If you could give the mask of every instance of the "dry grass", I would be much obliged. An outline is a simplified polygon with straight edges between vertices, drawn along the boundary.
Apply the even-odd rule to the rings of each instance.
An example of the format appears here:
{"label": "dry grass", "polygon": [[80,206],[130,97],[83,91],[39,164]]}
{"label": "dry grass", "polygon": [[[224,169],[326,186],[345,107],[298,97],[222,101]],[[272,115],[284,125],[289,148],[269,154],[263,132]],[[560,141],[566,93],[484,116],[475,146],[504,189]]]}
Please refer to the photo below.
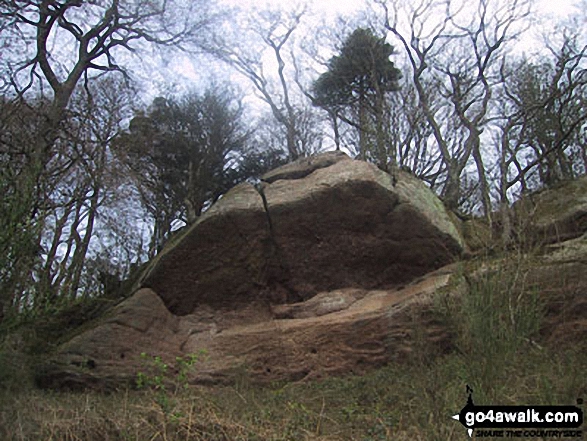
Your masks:
{"label": "dry grass", "polygon": [[124,390],[111,394],[39,391],[27,379],[27,360],[7,344],[0,345],[0,440],[102,441],[115,440],[157,441],[284,440],[348,441],[415,440],[438,441],[468,439],[462,426],[449,417],[462,409],[466,401],[465,384],[473,386],[476,404],[520,405],[525,404],[573,405],[578,398],[587,398],[587,348],[561,349],[538,346],[534,340],[542,319],[541,306],[531,291],[522,296],[508,284],[509,274],[499,270],[493,276],[475,283],[465,302],[452,297],[439,298],[437,314],[455,327],[457,348],[453,354],[441,357],[429,357],[425,347],[402,365],[391,365],[362,376],[352,376],[305,383],[275,384],[265,388],[252,384],[243,375],[233,387],[192,387],[186,390]]}
{"label": "dry grass", "polygon": [[[464,429],[449,417],[465,404],[464,384],[473,384],[479,404],[490,397],[493,404],[573,404],[577,398],[587,396],[587,381],[584,375],[587,357],[583,351],[560,353],[523,347],[508,360],[477,360],[458,355],[452,355],[426,365],[389,366],[361,377],[334,378],[318,382],[260,387],[242,381],[234,387],[193,388],[176,394],[152,390],[119,392],[110,394],[50,392],[32,388],[0,395],[0,440],[104,441],[111,440],[322,440],[431,440],[464,439]],[[478,372],[486,372],[486,362],[493,371],[491,378],[477,378]]]}

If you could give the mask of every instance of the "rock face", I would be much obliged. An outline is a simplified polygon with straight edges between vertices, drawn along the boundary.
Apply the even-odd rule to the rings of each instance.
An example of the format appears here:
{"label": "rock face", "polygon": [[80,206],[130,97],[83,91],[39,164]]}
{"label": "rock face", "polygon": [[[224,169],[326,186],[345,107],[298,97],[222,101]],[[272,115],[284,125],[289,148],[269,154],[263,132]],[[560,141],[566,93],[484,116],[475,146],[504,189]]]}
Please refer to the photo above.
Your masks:
{"label": "rock face", "polygon": [[543,336],[548,342],[558,346],[572,346],[586,343],[587,337],[587,232],[580,237],[559,243],[552,244],[546,247],[534,266],[528,273],[527,281],[530,287],[542,293],[543,300],[546,306],[546,316],[544,328],[542,332]]}
{"label": "rock face", "polygon": [[365,162],[352,160],[342,153],[331,153],[299,161],[269,173],[258,188],[244,183],[230,191],[172,246],[162,252],[144,279],[142,285],[158,293],[172,313],[180,315],[190,314],[203,304],[218,309],[239,309],[254,302],[281,304],[304,301],[321,292],[353,287],[366,289],[389,288],[403,284],[451,262],[462,251],[462,240],[438,199],[423,183],[406,173],[399,172],[396,181],[388,174]]}
{"label": "rock face", "polygon": [[533,245],[543,245],[537,260],[527,273],[527,284],[542,293],[546,309],[545,325],[542,331],[544,339],[552,344],[559,346],[583,344],[587,336],[587,175],[574,180],[560,183],[557,187],[532,194],[515,204],[517,223],[523,237],[527,237]]}
{"label": "rock face", "polygon": [[[439,200],[415,177],[400,172],[393,177],[364,162],[351,160],[343,154],[331,153],[298,161],[267,174],[260,186],[239,185],[224,196],[195,225],[173,239],[148,268],[136,293],[93,323],[86,323],[77,335],[61,346],[39,373],[38,382],[44,387],[115,387],[124,382],[133,382],[137,373],[148,370],[142,353],[158,356],[174,370],[179,358],[205,350],[209,356],[199,362],[189,381],[196,383],[229,382],[244,372],[254,381],[295,380],[362,371],[393,361],[400,361],[414,353],[442,353],[452,349],[452,332],[435,311],[434,297],[440,290],[450,296],[468,295],[468,280],[496,266],[512,264],[507,255],[489,263],[450,264],[463,248],[462,240]],[[525,257],[515,269],[525,289],[539,293],[544,305],[543,341],[556,346],[583,343],[587,335],[587,227],[585,223],[587,183],[585,178],[554,191],[543,192],[517,206],[518,214],[526,210],[525,226],[528,232],[550,244]],[[475,246],[483,250],[483,239]]]}
{"label": "rock face", "polygon": [[[432,293],[447,286],[452,276],[452,269],[445,268],[401,289],[363,291],[354,289],[325,293],[307,302],[278,307],[273,316],[268,310],[266,319],[257,323],[248,323],[251,314],[260,317],[256,308],[245,309],[228,317],[205,306],[192,315],[176,316],[169,313],[158,296],[151,289],[142,289],[112,311],[110,315],[94,327],[67,342],[44,368],[38,377],[39,386],[54,388],[110,388],[133,383],[137,373],[149,371],[149,356],[159,356],[174,370],[176,358],[206,351],[207,356],[199,362],[190,382],[201,384],[229,383],[243,370],[254,381],[296,380],[348,373],[360,373],[391,361],[401,361],[418,348],[442,353],[448,351],[452,344],[450,331],[430,313]],[[150,354],[146,360],[140,353]]]}
{"label": "rock face", "polygon": [[342,153],[330,153],[298,161],[267,174],[260,185],[241,184],[230,191],[203,215],[197,223],[177,237],[153,261],[141,281],[137,293],[61,347],[39,377],[42,385],[54,387],[118,383],[132,379],[141,368],[141,352],[160,356],[172,365],[175,358],[206,349],[209,357],[201,363],[194,381],[227,381],[243,366],[257,380],[297,379],[337,373],[356,372],[403,357],[413,349],[414,332],[440,349],[450,346],[450,334],[428,314],[431,293],[449,283],[452,272],[446,268],[462,251],[463,241],[437,197],[414,176],[399,171],[394,177],[365,162],[352,160]]}
{"label": "rock face", "polygon": [[116,307],[95,325],[62,346],[56,358],[42,368],[38,380],[40,386],[77,388],[94,387],[114,387],[132,379],[141,368],[140,361],[140,353],[154,351],[158,354],[178,354],[175,336],[178,329],[178,319],[170,313],[156,293],[147,289],[141,289],[128,299]]}

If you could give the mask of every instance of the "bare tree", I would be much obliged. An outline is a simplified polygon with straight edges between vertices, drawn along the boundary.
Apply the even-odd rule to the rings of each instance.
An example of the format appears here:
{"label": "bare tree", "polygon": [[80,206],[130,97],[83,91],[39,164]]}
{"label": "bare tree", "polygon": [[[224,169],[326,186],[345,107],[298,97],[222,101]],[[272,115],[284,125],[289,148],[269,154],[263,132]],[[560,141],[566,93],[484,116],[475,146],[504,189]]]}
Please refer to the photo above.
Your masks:
{"label": "bare tree", "polygon": [[509,214],[509,194],[513,191],[523,193],[542,186],[551,186],[562,180],[572,179],[586,172],[587,166],[585,151],[584,128],[587,121],[587,69],[583,66],[587,56],[587,45],[579,46],[577,37],[566,32],[559,49],[549,48],[551,60],[542,58],[539,62],[523,58],[502,66],[503,86],[500,92],[499,110],[501,115],[495,137],[499,153],[499,182],[498,187],[503,227],[503,239],[508,242],[511,232]]}
{"label": "bare tree", "polygon": [[23,201],[18,183],[29,179],[27,171],[28,159],[35,141],[34,136],[43,122],[41,112],[46,103],[42,100],[28,104],[21,101],[14,102],[0,97],[0,191],[2,202],[0,206],[0,320],[11,311],[11,307],[32,282],[32,268],[40,263],[39,237],[43,227],[30,214],[39,212],[44,202],[40,195],[31,201]]}
{"label": "bare tree", "polygon": [[[289,12],[278,9],[261,11],[250,16],[245,29],[239,29],[239,36],[232,37],[232,41],[225,41],[220,44],[216,51],[219,58],[232,66],[240,73],[250,80],[264,102],[269,105],[273,116],[276,120],[285,130],[287,150],[291,161],[305,154],[300,133],[303,123],[301,119],[303,112],[300,105],[295,103],[295,96],[291,87],[290,74],[289,70],[294,68],[294,62],[287,58],[292,53],[293,37],[305,13],[305,9]],[[275,68],[273,76],[267,73],[267,67],[268,63],[264,57],[266,50],[270,51]],[[237,43],[237,38],[244,43]]]}
{"label": "bare tree", "polygon": [[[300,92],[315,106],[316,98],[313,87],[315,81],[328,67],[330,58],[329,53],[333,54],[339,51],[345,40],[352,31],[364,24],[364,21],[356,21],[347,17],[338,17],[333,23],[314,29],[303,37],[299,45],[301,54],[295,54],[291,50],[291,59],[293,63],[295,74],[294,78]],[[343,143],[350,150],[359,151],[358,142],[356,150],[350,147],[355,144],[352,136],[348,136],[349,127],[351,131],[359,129],[358,124],[349,117],[337,106],[331,107],[323,108],[326,113],[323,123],[328,123],[332,129],[332,138],[336,150],[340,150]],[[303,65],[300,60],[304,61]]]}
{"label": "bare tree", "polygon": [[[441,192],[446,204],[453,209],[457,209],[460,198],[460,178],[472,155],[478,172],[484,210],[488,217],[491,211],[490,196],[482,150],[482,131],[488,121],[494,89],[499,81],[499,67],[506,45],[522,29],[518,26],[529,13],[529,3],[525,1],[512,2],[480,0],[474,5],[454,0],[423,0],[402,8],[399,1],[375,0],[384,12],[385,26],[400,42],[411,66],[412,77],[424,115],[431,128],[446,169],[446,182]],[[427,84],[437,88],[443,98],[440,103],[431,101]],[[464,135],[463,139],[453,138],[451,142],[455,129]],[[457,117],[458,124],[451,126],[453,117]]]}
{"label": "bare tree", "polygon": [[[576,165],[583,171],[585,166],[582,159],[581,129],[587,120],[585,105],[587,101],[587,69],[581,66],[587,56],[587,46],[577,47],[576,42],[567,38],[559,50],[552,49],[553,60],[538,65],[525,61],[518,63],[514,68],[505,88],[505,93],[515,111],[510,119],[518,122],[524,129],[517,134],[518,149],[508,149],[510,163],[516,163],[519,170],[507,183],[507,189],[520,182],[526,181],[532,171],[537,170],[540,185],[551,186],[562,180],[574,178],[577,174]],[[531,160],[522,165],[519,159],[523,149],[530,153]],[[573,161],[573,153],[580,161]]]}
{"label": "bare tree", "polygon": [[15,181],[10,184],[16,191],[15,200],[19,201],[20,215],[6,221],[16,230],[26,224],[38,234],[44,229],[43,221],[47,213],[40,213],[39,200],[51,185],[52,177],[47,172],[59,149],[59,139],[63,134],[63,124],[69,103],[79,83],[83,80],[86,87],[93,76],[115,71],[125,73],[122,61],[126,54],[140,50],[145,45],[151,45],[182,48],[204,45],[208,38],[210,25],[216,18],[205,1],[187,2],[171,0],[116,0],[84,2],[80,0],[10,0],[2,2],[0,14],[2,93],[23,103],[27,97],[42,95],[46,100],[39,115],[39,122],[21,168],[22,172],[14,176]]}
{"label": "bare tree", "polygon": [[[54,131],[63,118],[63,114],[75,88],[82,78],[87,78],[94,72],[124,71],[124,67],[119,63],[123,51],[135,52],[143,43],[184,48],[193,45],[204,45],[207,37],[207,30],[216,17],[209,9],[205,1],[187,2],[174,1],[114,0],[103,2],[72,0],[61,1],[53,0],[13,0],[8,2],[2,12],[3,21],[2,38],[10,38],[19,45],[13,45],[10,50],[17,56],[9,57],[8,70],[10,75],[9,83],[17,94],[21,95],[34,86],[36,80],[46,81],[52,91],[51,106],[47,114],[47,127],[52,129],[45,136],[49,142],[55,136]],[[29,57],[22,61],[21,56]]]}
{"label": "bare tree", "polygon": [[[401,82],[399,91],[389,95],[387,104],[388,112],[388,156],[396,158],[397,166],[405,170],[408,169],[416,176],[428,183],[434,190],[438,185],[439,176],[445,172],[441,155],[434,141],[433,132],[420,105],[414,85],[409,78]],[[427,88],[429,96],[432,100],[436,101],[434,88]]]}
{"label": "bare tree", "polygon": [[[65,121],[61,126],[61,135],[52,145],[51,158],[46,165],[34,199],[33,212],[18,199],[19,193],[13,186],[19,180],[4,171],[18,169],[18,177],[26,176],[28,163],[18,157],[29,155],[29,139],[34,146],[38,128],[44,125],[41,103],[36,109],[20,110],[21,116],[11,124],[3,124],[4,137],[0,143],[0,151],[7,165],[0,174],[7,207],[0,212],[2,231],[0,246],[6,265],[0,285],[4,304],[10,309],[33,308],[54,305],[58,299],[68,301],[76,297],[85,263],[102,207],[112,195],[121,196],[120,185],[111,161],[110,142],[117,133],[121,122],[130,108],[130,98],[113,78],[89,81],[88,89],[78,89],[72,98]],[[22,131],[24,122],[30,131]],[[22,225],[22,219],[28,219],[28,224]],[[13,108],[12,119],[18,115]]]}
{"label": "bare tree", "polygon": [[37,303],[54,304],[59,298],[66,301],[76,299],[86,261],[103,209],[111,200],[122,196],[121,185],[123,180],[120,171],[112,160],[111,143],[119,133],[121,123],[130,113],[131,96],[125,91],[124,85],[110,77],[92,81],[86,89],[80,89],[73,95],[61,135],[56,143],[56,149],[49,166],[54,178],[47,197],[48,204],[41,243],[44,251],[42,268],[38,272]]}
{"label": "bare tree", "polygon": [[29,159],[32,177],[19,185],[25,199],[35,192],[30,183],[38,181],[35,176],[40,174],[51,157],[50,147],[59,136],[59,128],[70,100],[78,83],[85,78],[86,84],[91,75],[115,71],[124,72],[124,67],[118,60],[123,59],[125,52],[133,53],[146,44],[183,48],[195,45],[203,46],[209,35],[208,29],[217,16],[210,12],[205,1],[187,2],[160,0],[112,0],[104,2],[73,0],[11,0],[3,3],[1,15],[2,23],[0,29],[2,41],[11,41],[10,47],[2,47],[5,93],[22,98],[30,90],[34,95],[50,86],[49,102],[43,113],[44,122],[38,133],[37,141]]}

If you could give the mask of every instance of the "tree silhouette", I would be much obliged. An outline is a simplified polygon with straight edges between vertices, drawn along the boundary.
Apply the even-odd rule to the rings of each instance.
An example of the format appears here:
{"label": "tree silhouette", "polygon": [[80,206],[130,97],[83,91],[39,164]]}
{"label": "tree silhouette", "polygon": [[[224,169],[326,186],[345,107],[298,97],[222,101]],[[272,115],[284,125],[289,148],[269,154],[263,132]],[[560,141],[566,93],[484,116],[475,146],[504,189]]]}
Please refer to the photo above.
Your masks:
{"label": "tree silhouette", "polygon": [[358,123],[353,123],[360,130],[360,143],[361,157],[365,157],[367,153],[366,139],[365,135],[369,129],[368,115],[372,115],[375,122],[378,154],[384,147],[384,112],[385,94],[399,89],[398,82],[402,75],[389,58],[394,52],[393,46],[385,42],[385,38],[379,38],[369,29],[359,28],[352,33],[343,44],[339,55],[332,57],[328,64],[328,71],[321,75],[314,84],[314,104],[339,114],[342,109],[349,108],[357,109],[358,115]]}

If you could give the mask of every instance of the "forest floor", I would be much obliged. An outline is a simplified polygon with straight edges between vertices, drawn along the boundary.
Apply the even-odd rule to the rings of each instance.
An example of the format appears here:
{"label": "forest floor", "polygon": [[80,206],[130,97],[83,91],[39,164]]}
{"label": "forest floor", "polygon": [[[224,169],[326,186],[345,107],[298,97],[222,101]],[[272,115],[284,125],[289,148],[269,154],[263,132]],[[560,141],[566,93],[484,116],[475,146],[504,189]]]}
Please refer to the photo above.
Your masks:
{"label": "forest floor", "polygon": [[[439,441],[469,439],[464,427],[452,418],[467,404],[467,386],[472,387],[475,405],[561,405],[585,407],[582,403],[587,397],[587,342],[568,335],[561,341],[548,345],[540,338],[547,311],[537,290],[528,290],[522,295],[511,287],[508,273],[498,272],[472,285],[469,293],[462,298],[447,296],[438,299],[437,313],[454,331],[454,348],[450,353],[441,355],[425,346],[418,347],[402,362],[371,370],[365,374],[286,383],[256,384],[247,376],[246,369],[236,375],[231,386],[195,386],[187,384],[187,376],[166,373],[159,360],[145,360],[161,368],[160,372],[138,373],[136,387],[103,393],[94,391],[74,392],[37,389],[34,382],[34,369],[48,351],[48,331],[32,333],[37,336],[30,341],[16,333],[0,337],[0,440],[102,441],[115,440],[143,441],[300,440],[414,440]],[[198,369],[198,362],[195,358],[185,369]]]}
{"label": "forest floor", "polygon": [[14,385],[0,393],[0,440],[154,440],[443,440],[468,439],[464,427],[450,417],[458,413],[467,402],[466,384],[473,388],[475,404],[527,405],[576,405],[577,399],[587,397],[587,352],[577,350],[560,352],[529,346],[510,353],[490,358],[455,354],[433,360],[415,359],[401,366],[387,366],[362,376],[353,376],[301,383],[278,384],[262,387],[250,384],[244,376],[231,386],[121,390],[113,393],[44,391],[27,384]]}

